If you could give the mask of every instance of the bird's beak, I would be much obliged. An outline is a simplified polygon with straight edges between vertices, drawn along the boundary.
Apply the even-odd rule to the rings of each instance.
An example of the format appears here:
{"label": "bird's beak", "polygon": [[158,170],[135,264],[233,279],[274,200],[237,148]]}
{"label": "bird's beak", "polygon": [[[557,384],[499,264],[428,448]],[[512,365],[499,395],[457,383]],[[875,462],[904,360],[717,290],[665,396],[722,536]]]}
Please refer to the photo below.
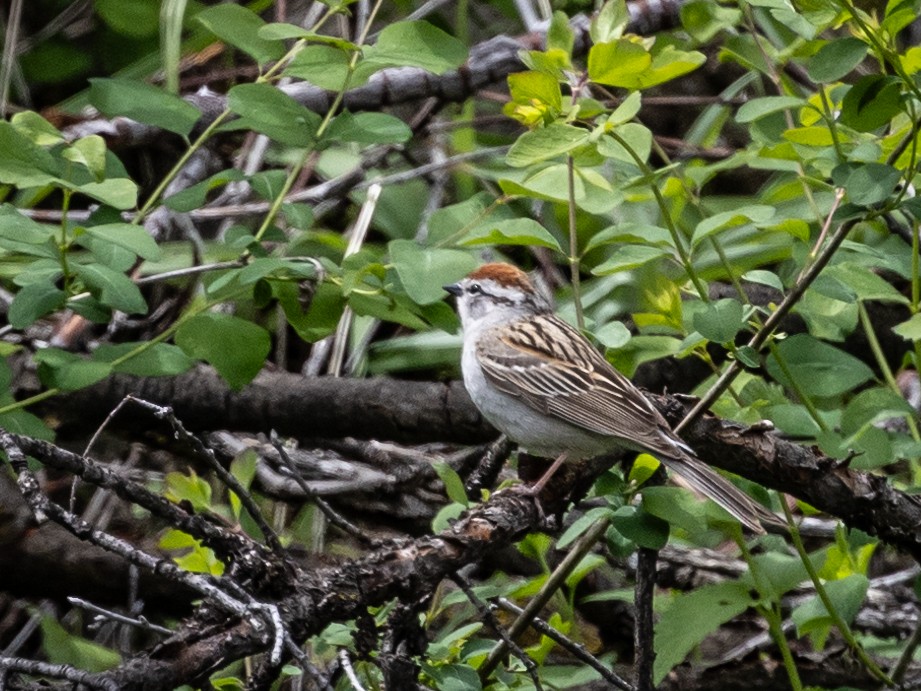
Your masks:
{"label": "bird's beak", "polygon": [[455,296],[459,296],[462,294],[463,290],[459,284],[455,283],[456,284],[451,284],[443,286],[443,289],[449,293]]}

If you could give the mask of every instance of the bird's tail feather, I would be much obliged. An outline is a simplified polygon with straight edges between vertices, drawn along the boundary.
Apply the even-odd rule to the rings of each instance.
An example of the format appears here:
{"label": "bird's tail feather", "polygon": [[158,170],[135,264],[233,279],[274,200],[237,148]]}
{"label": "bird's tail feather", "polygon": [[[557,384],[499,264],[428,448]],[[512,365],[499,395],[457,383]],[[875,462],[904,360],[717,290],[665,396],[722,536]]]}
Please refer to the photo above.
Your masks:
{"label": "bird's tail feather", "polygon": [[765,533],[763,524],[774,526],[780,525],[779,519],[726,479],[717,473],[697,457],[687,454],[682,454],[660,459],[675,472],[678,484],[709,497],[749,528],[760,535]]}

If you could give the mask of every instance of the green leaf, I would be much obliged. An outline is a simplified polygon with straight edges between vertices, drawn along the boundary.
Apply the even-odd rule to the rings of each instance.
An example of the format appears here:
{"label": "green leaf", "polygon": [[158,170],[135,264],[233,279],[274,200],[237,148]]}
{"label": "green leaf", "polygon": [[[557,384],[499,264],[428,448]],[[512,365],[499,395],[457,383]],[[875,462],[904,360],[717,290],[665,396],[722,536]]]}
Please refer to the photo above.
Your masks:
{"label": "green leaf", "polygon": [[516,218],[484,223],[470,230],[457,244],[465,246],[475,246],[491,244],[496,245],[520,245],[545,247],[562,253],[562,249],[557,239],[538,222],[530,218]]}
{"label": "green leaf", "polygon": [[821,84],[835,82],[847,75],[863,61],[867,54],[869,46],[862,40],[852,37],[842,37],[829,41],[821,48],[809,62],[807,72],[812,80]]}
{"label": "green leaf", "polygon": [[916,341],[921,340],[921,313],[914,314],[907,320],[897,325],[892,328],[893,332],[907,340]]}
{"label": "green leaf", "polygon": [[461,516],[467,508],[466,504],[451,502],[441,507],[432,520],[431,526],[434,533],[439,533],[449,528],[453,522]]}
{"label": "green leaf", "polygon": [[283,74],[305,80],[321,88],[332,91],[340,91],[346,83],[349,72],[349,58],[347,53],[336,47],[324,45],[311,45],[303,48],[285,68]]}
{"label": "green leaf", "polygon": [[702,53],[695,51],[681,51],[671,45],[667,45],[653,57],[641,44],[627,39],[620,39],[612,42],[596,44],[590,49],[588,63],[589,76],[591,80],[601,84],[631,89],[643,89],[658,85],[684,75],[696,69],[704,63],[706,59]]}
{"label": "green leaf", "polygon": [[353,114],[346,111],[338,115],[332,120],[323,139],[333,142],[352,142],[364,144],[397,144],[407,142],[412,136],[412,131],[401,119],[382,113],[368,112]]}
{"label": "green leaf", "polygon": [[59,624],[53,616],[41,616],[42,643],[46,660],[53,665],[69,665],[91,673],[101,672],[113,668],[121,662],[121,657],[117,652],[76,635],[72,635]]}
{"label": "green leaf", "polygon": [[588,142],[590,134],[587,130],[570,125],[555,123],[546,127],[524,133],[512,146],[506,156],[507,164],[513,167],[523,167],[554,158],[571,152]]}
{"label": "green leaf", "polygon": [[640,267],[650,262],[670,255],[669,251],[659,247],[644,245],[624,245],[616,250],[612,257],[592,270],[593,275],[607,275]]}
{"label": "green leaf", "polygon": [[870,269],[852,262],[846,262],[827,268],[823,274],[823,278],[837,280],[853,292],[853,298],[865,301],[875,301],[894,302],[909,305],[911,301],[890,283]]}
{"label": "green leaf", "polygon": [[599,506],[589,510],[573,522],[556,541],[556,548],[561,550],[564,549],[582,535],[597,521],[603,518],[611,516],[611,512],[609,508],[605,506]]}
{"label": "green leaf", "polygon": [[388,246],[391,259],[407,295],[417,303],[421,305],[442,301],[445,295],[442,286],[461,278],[476,267],[477,261],[470,253],[459,250],[424,248],[414,240],[392,240]]}
{"label": "green leaf", "polygon": [[509,74],[508,79],[510,95],[513,102],[536,106],[545,106],[553,112],[559,113],[562,108],[562,97],[559,83],[555,78],[545,73],[536,71],[527,71]]}
{"label": "green leaf", "polygon": [[118,34],[136,39],[153,37],[157,32],[159,15],[157,3],[141,2],[126,2],[122,0],[95,0],[94,5],[94,11]]}
{"label": "green leaf", "polygon": [[553,13],[547,33],[547,47],[548,51],[558,51],[563,53],[568,56],[571,56],[573,49],[575,36],[573,31],[569,24],[569,17],[563,12],[558,10]]}
{"label": "green leaf", "polygon": [[110,178],[98,183],[94,182],[78,185],[63,184],[67,187],[120,210],[127,210],[136,206],[138,189],[136,184],[128,178]]}
{"label": "green leaf", "polygon": [[874,130],[886,124],[896,115],[902,111],[901,88],[898,78],[879,75],[868,75],[859,79],[844,97],[841,107],[840,122],[858,131],[867,132]]}
{"label": "green leaf", "polygon": [[625,145],[608,135],[604,135],[598,140],[597,147],[598,153],[607,158],[612,158],[637,166],[636,158],[630,152],[632,151],[640,161],[647,162],[651,151],[653,138],[650,130],[646,127],[637,123],[627,123],[617,127],[615,131],[618,136],[625,141]]}
{"label": "green leaf", "polygon": [[681,21],[682,25],[698,44],[707,44],[721,31],[727,30],[735,33],[735,28],[742,20],[742,11],[736,8],[722,6],[709,0],[699,0],[683,4],[680,9]]}
{"label": "green leaf", "polygon": [[599,44],[608,42],[621,38],[630,20],[630,15],[624,0],[607,0],[593,20],[590,27],[590,34],[593,44]]}
{"label": "green leaf", "polygon": [[135,343],[101,344],[93,353],[93,360],[110,363],[135,351],[139,351],[124,362],[113,366],[112,372],[148,377],[178,375],[190,369],[195,363],[179,347],[166,343],[135,342]]}
{"label": "green leaf", "polygon": [[641,93],[638,91],[634,91],[625,98],[610,115],[606,122],[606,126],[615,126],[626,123],[633,119],[640,110],[642,102]]}
{"label": "green leaf", "polygon": [[642,488],[642,507],[649,513],[667,522],[671,525],[682,528],[693,534],[703,532],[706,528],[706,522],[705,517],[706,505],[685,489],[677,487],[655,486]]}
{"label": "green leaf", "polygon": [[213,6],[198,13],[195,18],[221,40],[247,53],[260,64],[279,59],[285,54],[285,47],[282,41],[261,38],[258,31],[265,26],[265,22],[251,10],[239,5],[227,3]]}
{"label": "green leaf", "polygon": [[844,435],[853,436],[863,433],[868,427],[893,418],[903,419],[914,414],[914,410],[905,398],[886,387],[874,387],[863,391],[858,394],[847,404],[841,417],[841,430]]}
{"label": "green leaf", "polygon": [[278,300],[288,321],[302,339],[311,343],[326,337],[334,332],[342,316],[346,301],[338,287],[328,283],[319,283],[305,312],[300,304],[301,296],[295,285],[288,281],[276,286]]}
{"label": "green leaf", "polygon": [[57,261],[58,253],[54,239],[56,230],[53,226],[40,224],[25,216],[10,204],[3,204],[0,208],[0,247],[12,252],[47,258]]}
{"label": "green leaf", "polygon": [[64,137],[60,131],[39,114],[32,111],[22,111],[16,113],[11,117],[10,122],[16,130],[40,147],[48,147],[64,142]]}
{"label": "green leaf", "polygon": [[143,227],[126,223],[114,223],[86,228],[88,234],[103,241],[111,243],[130,251],[143,259],[156,260],[160,257],[160,249],[152,237]]}
{"label": "green leaf", "polygon": [[746,272],[741,276],[742,280],[769,286],[781,292],[785,291],[782,281],[776,273],[770,271],[757,269]]}
{"label": "green leaf", "polygon": [[438,691],[481,691],[483,687],[476,670],[465,664],[444,664],[436,667],[427,665],[423,666],[424,671],[435,680]]}
{"label": "green leaf", "polygon": [[725,298],[705,305],[703,309],[693,314],[693,326],[706,339],[715,343],[727,343],[733,341],[739,330],[744,327],[744,309],[742,304],[734,298]]}
{"label": "green leaf", "polygon": [[760,361],[757,350],[747,345],[742,345],[735,350],[734,354],[737,360],[745,367],[753,369],[760,367]]}
{"label": "green leaf", "polygon": [[[868,590],[869,580],[863,574],[855,573],[839,580],[830,581],[825,584],[825,588],[833,607],[837,613],[847,623],[851,623],[859,610]],[[817,594],[804,603],[795,608],[790,615],[796,625],[798,635],[802,636],[833,624],[830,614]]]}
{"label": "green leaf", "polygon": [[375,44],[364,50],[364,62],[382,66],[408,66],[417,67],[435,74],[442,74],[450,70],[459,68],[467,60],[467,49],[461,41],[425,21],[399,21],[388,25],[381,31]]}
{"label": "green leaf", "polygon": [[175,211],[186,213],[204,205],[209,192],[222,187],[231,182],[242,180],[246,177],[240,169],[232,168],[217,173],[202,181],[180,191],[164,199],[164,205]]}
{"label": "green leaf", "polygon": [[798,109],[806,105],[806,101],[802,98],[787,96],[770,96],[752,99],[743,104],[737,111],[735,121],[743,124],[755,121],[760,118],[780,111]]}
{"label": "green leaf", "polygon": [[61,153],[64,158],[85,167],[94,178],[96,182],[101,182],[105,175],[106,163],[106,145],[102,137],[98,135],[89,135],[76,141]]}
{"label": "green leaf", "polygon": [[664,49],[654,56],[650,68],[637,75],[633,84],[627,88],[643,89],[659,85],[690,73],[695,70],[706,62],[706,57],[703,53],[696,51],[682,51],[671,45],[666,45]]}
{"label": "green leaf", "polygon": [[24,329],[41,317],[63,307],[67,294],[49,281],[36,281],[25,286],[16,294],[9,308],[8,319],[10,326],[16,329]]}
{"label": "green leaf", "polygon": [[361,47],[351,41],[332,35],[320,34],[293,24],[285,23],[270,23],[260,28],[258,35],[262,38],[270,40],[306,39],[308,43],[319,43],[336,48],[346,53],[359,51]]}
{"label": "green leaf", "polygon": [[618,39],[610,42],[595,43],[589,51],[588,64],[589,78],[595,82],[611,86],[629,88],[635,83],[636,76],[648,68],[652,63],[652,57],[642,45],[628,39]]}
{"label": "green leaf", "polygon": [[560,115],[562,108],[562,97],[559,82],[554,76],[540,71],[527,71],[509,74],[508,78],[511,100],[502,110],[505,114],[518,120],[530,128],[540,123],[550,124]]}
{"label": "green leaf", "polygon": [[757,226],[767,224],[775,215],[775,207],[764,205],[751,205],[716,214],[699,222],[694,231],[692,238],[692,245],[696,245],[703,239],[725,229],[753,223]]}
{"label": "green leaf", "polygon": [[233,389],[240,389],[251,381],[262,368],[271,346],[271,340],[267,331],[254,323],[231,315],[216,313],[206,313],[194,316],[180,326],[175,337],[176,344],[190,357],[203,360],[211,364]]}
{"label": "green leaf", "polygon": [[368,295],[355,292],[348,294],[348,304],[356,314],[373,317],[382,320],[398,323],[416,330],[425,330],[429,328],[429,324],[420,315],[420,307],[407,296],[393,295]]}
{"label": "green leaf", "polygon": [[622,322],[616,321],[612,321],[599,328],[594,331],[595,338],[606,348],[619,348],[625,345],[631,339],[632,335],[628,328]]}
{"label": "green leaf", "polygon": [[96,383],[109,376],[112,371],[110,363],[100,362],[83,358],[77,355],[58,348],[51,347],[37,351],[34,357],[39,366],[38,372],[41,379],[47,386],[59,388],[66,391],[84,388]]}
{"label": "green leaf", "polygon": [[93,105],[107,117],[122,116],[171,131],[183,136],[187,136],[201,115],[200,111],[190,103],[175,95],[143,82],[125,78],[91,78],[88,98]]}
{"label": "green leaf", "polygon": [[[508,179],[500,179],[500,186],[507,195],[522,195],[532,198],[563,202],[569,202],[569,170],[567,164],[559,163],[540,168],[519,183]],[[608,212],[619,203],[621,196],[597,170],[577,166],[574,171],[573,182],[573,197],[578,208],[597,214]]]}
{"label": "green leaf", "polygon": [[30,139],[19,132],[10,123],[0,120],[0,182],[26,188],[58,184],[62,182],[59,177],[61,167],[49,152],[33,143]]}
{"label": "green leaf", "polygon": [[138,287],[129,277],[102,264],[74,264],[72,267],[75,273],[86,285],[91,292],[104,304],[116,309],[127,313],[142,314],[147,312],[147,305]]}
{"label": "green leaf", "polygon": [[[821,398],[835,396],[845,393],[873,378],[873,371],[863,362],[852,356],[807,334],[797,334],[780,342],[778,346],[779,353],[797,383],[808,395]],[[788,387],[792,384],[786,377],[773,354],[767,358],[766,364],[768,371],[775,380]]]}
{"label": "green leaf", "polygon": [[651,549],[660,549],[667,544],[670,529],[668,522],[648,512],[644,508],[630,505],[621,507],[615,511],[612,520],[612,526],[619,533],[639,546]]}
{"label": "green leaf", "polygon": [[857,167],[848,175],[844,185],[847,192],[847,197],[850,202],[863,206],[869,206],[886,201],[893,193],[901,178],[901,172],[892,166],[879,163],[867,163]]}
{"label": "green leaf", "polygon": [[[312,144],[321,121],[320,116],[304,107],[275,87],[268,84],[241,84],[232,88],[228,94],[228,107],[240,116],[238,120],[227,123],[220,130],[253,129],[283,144],[299,147],[306,147]],[[213,8],[226,7],[236,7],[232,5],[220,5]]]}
{"label": "green leaf", "polygon": [[432,466],[444,485],[447,496],[451,501],[465,506],[469,503],[464,486],[464,482],[455,470],[451,466],[446,463],[440,462],[435,462]]}
{"label": "green leaf", "polygon": [[724,624],[743,612],[755,603],[749,592],[749,588],[740,582],[727,582],[701,587],[689,593],[678,596],[660,616],[655,626],[654,646],[656,654],[653,676],[657,686],[673,668],[684,660],[686,656],[708,636]]}
{"label": "green leaf", "polygon": [[671,246],[672,240],[669,231],[665,228],[644,223],[624,222],[610,226],[594,234],[585,246],[585,253],[602,246],[610,244],[630,243]]}

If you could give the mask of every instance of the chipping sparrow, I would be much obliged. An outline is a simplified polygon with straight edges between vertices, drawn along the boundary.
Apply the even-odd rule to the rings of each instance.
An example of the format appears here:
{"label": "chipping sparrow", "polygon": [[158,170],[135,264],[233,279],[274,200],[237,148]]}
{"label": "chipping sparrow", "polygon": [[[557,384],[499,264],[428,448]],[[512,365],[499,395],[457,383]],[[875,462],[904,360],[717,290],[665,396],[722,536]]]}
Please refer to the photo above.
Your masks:
{"label": "chipping sparrow", "polygon": [[759,520],[774,518],[764,508],[693,455],[693,451],[674,434],[663,417],[628,379],[614,369],[580,332],[553,314],[550,304],[538,294],[525,273],[507,263],[486,264],[445,290],[457,297],[457,307],[463,328],[462,372],[467,391],[484,417],[521,447],[534,455],[557,458],[535,487],[537,492],[565,460],[588,458],[623,448],[651,453],[679,475],[687,486],[713,499],[753,531],[764,532]]}

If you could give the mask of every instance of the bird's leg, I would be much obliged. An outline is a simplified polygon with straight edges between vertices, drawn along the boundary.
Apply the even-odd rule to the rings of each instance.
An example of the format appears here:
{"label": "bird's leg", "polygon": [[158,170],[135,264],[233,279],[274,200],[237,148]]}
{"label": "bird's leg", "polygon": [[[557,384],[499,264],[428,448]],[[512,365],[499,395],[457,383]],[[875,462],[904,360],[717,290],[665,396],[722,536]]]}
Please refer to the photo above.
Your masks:
{"label": "bird's leg", "polygon": [[551,478],[557,472],[560,467],[567,459],[567,452],[563,452],[551,465],[539,479],[533,484],[527,487],[524,493],[530,496],[538,496]]}

